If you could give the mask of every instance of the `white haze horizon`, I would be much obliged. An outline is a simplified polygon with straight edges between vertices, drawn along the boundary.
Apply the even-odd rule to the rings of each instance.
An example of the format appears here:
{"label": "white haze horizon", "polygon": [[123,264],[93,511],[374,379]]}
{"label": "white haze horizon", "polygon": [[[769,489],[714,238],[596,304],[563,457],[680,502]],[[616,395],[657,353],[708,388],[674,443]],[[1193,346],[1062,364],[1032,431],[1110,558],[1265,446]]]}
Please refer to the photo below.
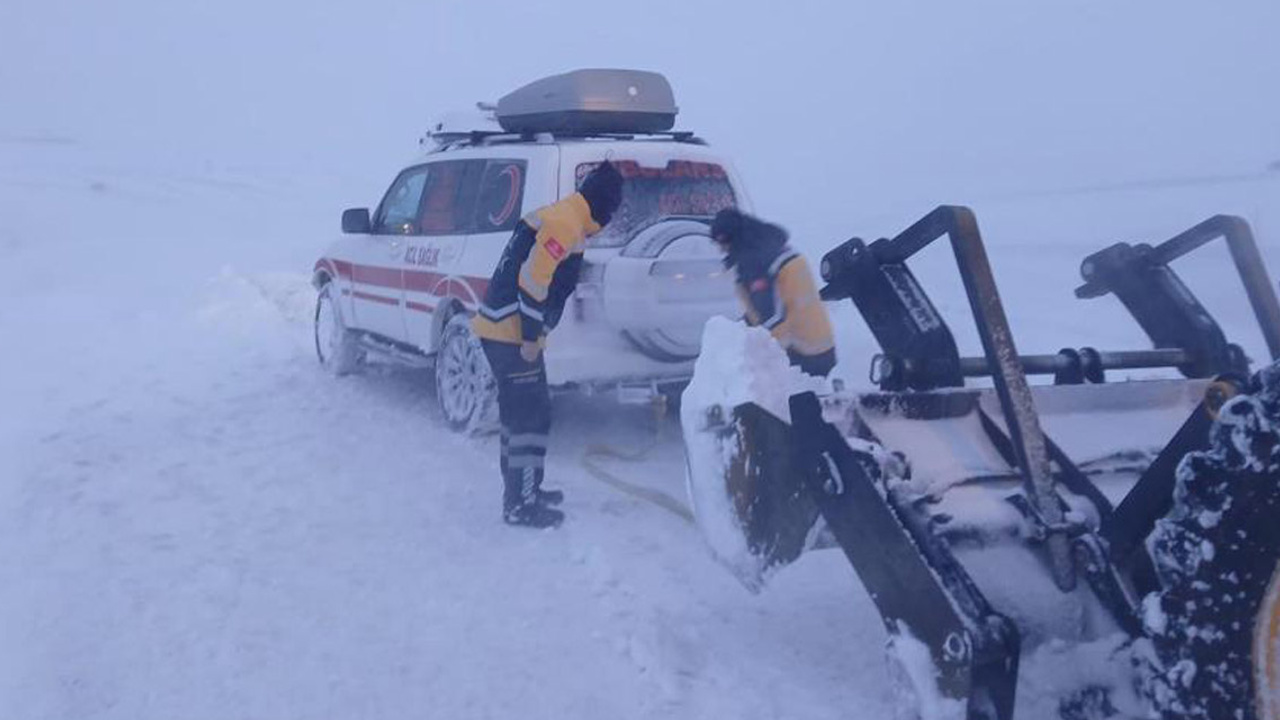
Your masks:
{"label": "white haze horizon", "polygon": [[940,203],[965,203],[1102,187],[1261,176],[1280,155],[1280,57],[1273,44],[1280,7],[1264,0],[1217,5],[1190,2],[932,3],[646,3],[536,2],[494,6],[463,2],[384,2],[314,6],[275,1],[77,3],[66,0],[13,0],[0,11],[0,138],[42,138],[73,143],[93,157],[201,169],[247,168],[332,177],[345,204],[372,204],[433,117],[495,98],[538,77],[582,67],[631,67],[664,72],[676,88],[680,128],[695,131],[738,162],[759,211],[799,230],[821,230],[902,207],[904,213]]}

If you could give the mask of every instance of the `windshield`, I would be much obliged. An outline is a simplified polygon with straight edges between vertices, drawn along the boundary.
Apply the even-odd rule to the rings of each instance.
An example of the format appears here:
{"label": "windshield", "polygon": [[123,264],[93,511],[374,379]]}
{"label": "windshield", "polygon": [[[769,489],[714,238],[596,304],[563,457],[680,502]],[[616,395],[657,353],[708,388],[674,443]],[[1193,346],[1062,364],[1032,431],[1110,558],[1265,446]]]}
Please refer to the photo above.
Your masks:
{"label": "windshield", "polygon": [[[718,211],[736,204],[734,192],[725,170],[719,164],[679,160],[669,161],[665,167],[646,167],[633,160],[611,160],[624,179],[622,203],[607,227],[587,242],[590,247],[614,247],[623,245],[639,230],[665,218],[677,217],[711,218]],[[582,181],[598,162],[578,164],[575,173],[575,187],[580,186]]]}

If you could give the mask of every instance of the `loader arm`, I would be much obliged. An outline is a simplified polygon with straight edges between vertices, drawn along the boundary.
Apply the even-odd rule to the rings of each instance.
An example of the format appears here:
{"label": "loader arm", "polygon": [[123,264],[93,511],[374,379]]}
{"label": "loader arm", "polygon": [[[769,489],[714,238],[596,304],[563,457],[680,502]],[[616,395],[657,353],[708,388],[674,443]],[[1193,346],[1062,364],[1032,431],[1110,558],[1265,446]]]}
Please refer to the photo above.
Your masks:
{"label": "loader arm", "polygon": [[1217,214],[1155,247],[1145,244],[1118,243],[1088,256],[1080,265],[1084,283],[1074,291],[1077,297],[1087,299],[1114,294],[1132,315],[1157,348],[1183,350],[1188,355],[1178,366],[1187,377],[1206,377],[1226,373],[1247,374],[1247,362],[1239,348],[1229,343],[1214,319],[1185,286],[1169,264],[1217,238],[1224,238],[1273,361],[1280,358],[1280,306],[1248,222],[1238,217]]}
{"label": "loader arm", "polygon": [[1216,215],[1156,247],[1154,261],[1166,264],[1219,237],[1224,238],[1264,337],[1273,361],[1280,360],[1280,305],[1248,221],[1236,216]]}
{"label": "loader arm", "polygon": [[[963,374],[953,338],[906,266],[907,260],[941,237],[948,236],[984,349],[986,368],[993,379],[1027,497],[1049,530],[1046,543],[1055,584],[1065,592],[1075,587],[1076,578],[1063,512],[1055,490],[1049,455],[1021,359],[1017,351],[973,212],[962,206],[940,206],[892,239],[880,239],[868,246],[854,238],[823,258],[821,269],[829,284],[821,290],[824,300],[851,297],[889,357],[914,357],[905,368],[884,368],[880,372],[918,373],[905,384],[921,391],[944,385],[963,386]],[[941,349],[945,354],[941,364],[932,357]]]}
{"label": "loader arm", "polygon": [[[994,610],[945,545],[932,536],[928,514],[915,510],[910,501],[881,481],[873,460],[858,457],[834,426],[824,421],[817,397],[811,392],[790,397],[795,457],[801,479],[877,607],[894,642],[908,635],[927,645],[937,672],[937,692],[966,706],[966,718],[1012,719],[1020,648],[1019,632],[1011,621]],[[757,415],[751,422],[784,424],[755,405],[744,405],[737,412]]]}

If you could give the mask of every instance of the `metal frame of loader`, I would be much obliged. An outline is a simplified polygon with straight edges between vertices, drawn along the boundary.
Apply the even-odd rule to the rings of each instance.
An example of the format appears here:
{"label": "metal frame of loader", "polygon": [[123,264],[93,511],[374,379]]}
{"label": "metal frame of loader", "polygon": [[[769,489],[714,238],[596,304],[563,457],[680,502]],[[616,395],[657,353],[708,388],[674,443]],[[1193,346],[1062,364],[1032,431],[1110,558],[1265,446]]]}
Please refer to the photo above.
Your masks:
{"label": "metal frame of loader", "polygon": [[[1280,308],[1246,221],[1218,215],[1158,246],[1117,244],[1088,257],[1081,266],[1085,282],[1075,293],[1080,299],[1116,294],[1150,338],[1157,349],[1119,352],[1067,349],[1051,355],[1018,355],[973,213],[965,207],[941,206],[895,237],[867,244],[856,238],[842,244],[822,259],[823,300],[852,299],[883,350],[873,361],[872,377],[882,392],[858,397],[863,408],[890,408],[908,418],[928,419],[977,410],[988,438],[1020,476],[1022,493],[1007,498],[1022,514],[1059,590],[1072,591],[1081,576],[1120,628],[1135,637],[1141,634],[1137,598],[1155,588],[1155,575],[1143,541],[1171,506],[1176,464],[1187,453],[1207,446],[1207,430],[1217,408],[1236,392],[1248,369],[1242,350],[1228,342],[1214,320],[1169,266],[1170,262],[1216,238],[1225,238],[1273,358],[1280,358]],[[941,695],[967,703],[967,717],[1007,720],[1013,716],[1020,647],[1018,626],[993,608],[946,542],[938,539],[927,499],[910,496],[881,481],[879,468],[850,447],[836,427],[824,419],[822,403],[812,392],[792,396],[790,439],[767,439],[748,450],[756,464],[793,463],[830,530],[864,584],[892,634],[906,628],[931,649]],[[1212,378],[1207,395],[1125,497],[1115,506],[1042,430],[1027,375],[1052,374],[1056,384],[1103,383],[1108,369],[1175,368],[1188,378]],[[984,350],[984,357],[960,357],[954,337],[906,265],[911,257],[944,235],[949,238]],[[990,377],[999,401],[1000,417],[988,416],[963,389],[965,377]],[[1100,520],[1097,528],[1068,512],[1056,484],[1092,503]],[[767,413],[752,404],[737,408],[745,422],[768,424]]]}

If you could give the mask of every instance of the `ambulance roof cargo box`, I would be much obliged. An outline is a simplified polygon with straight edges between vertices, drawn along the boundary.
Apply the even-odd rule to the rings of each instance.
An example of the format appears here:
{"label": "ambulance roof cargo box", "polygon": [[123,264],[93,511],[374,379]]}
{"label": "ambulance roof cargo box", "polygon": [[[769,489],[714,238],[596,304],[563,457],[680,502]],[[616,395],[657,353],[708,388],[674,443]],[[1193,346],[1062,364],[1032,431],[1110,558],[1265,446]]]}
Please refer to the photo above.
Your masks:
{"label": "ambulance roof cargo box", "polygon": [[496,118],[506,132],[529,133],[547,132],[569,134],[629,133],[663,132],[672,129],[677,111],[671,86],[663,75],[653,72],[616,69],[582,69],[537,80],[502,97],[497,103]]}

